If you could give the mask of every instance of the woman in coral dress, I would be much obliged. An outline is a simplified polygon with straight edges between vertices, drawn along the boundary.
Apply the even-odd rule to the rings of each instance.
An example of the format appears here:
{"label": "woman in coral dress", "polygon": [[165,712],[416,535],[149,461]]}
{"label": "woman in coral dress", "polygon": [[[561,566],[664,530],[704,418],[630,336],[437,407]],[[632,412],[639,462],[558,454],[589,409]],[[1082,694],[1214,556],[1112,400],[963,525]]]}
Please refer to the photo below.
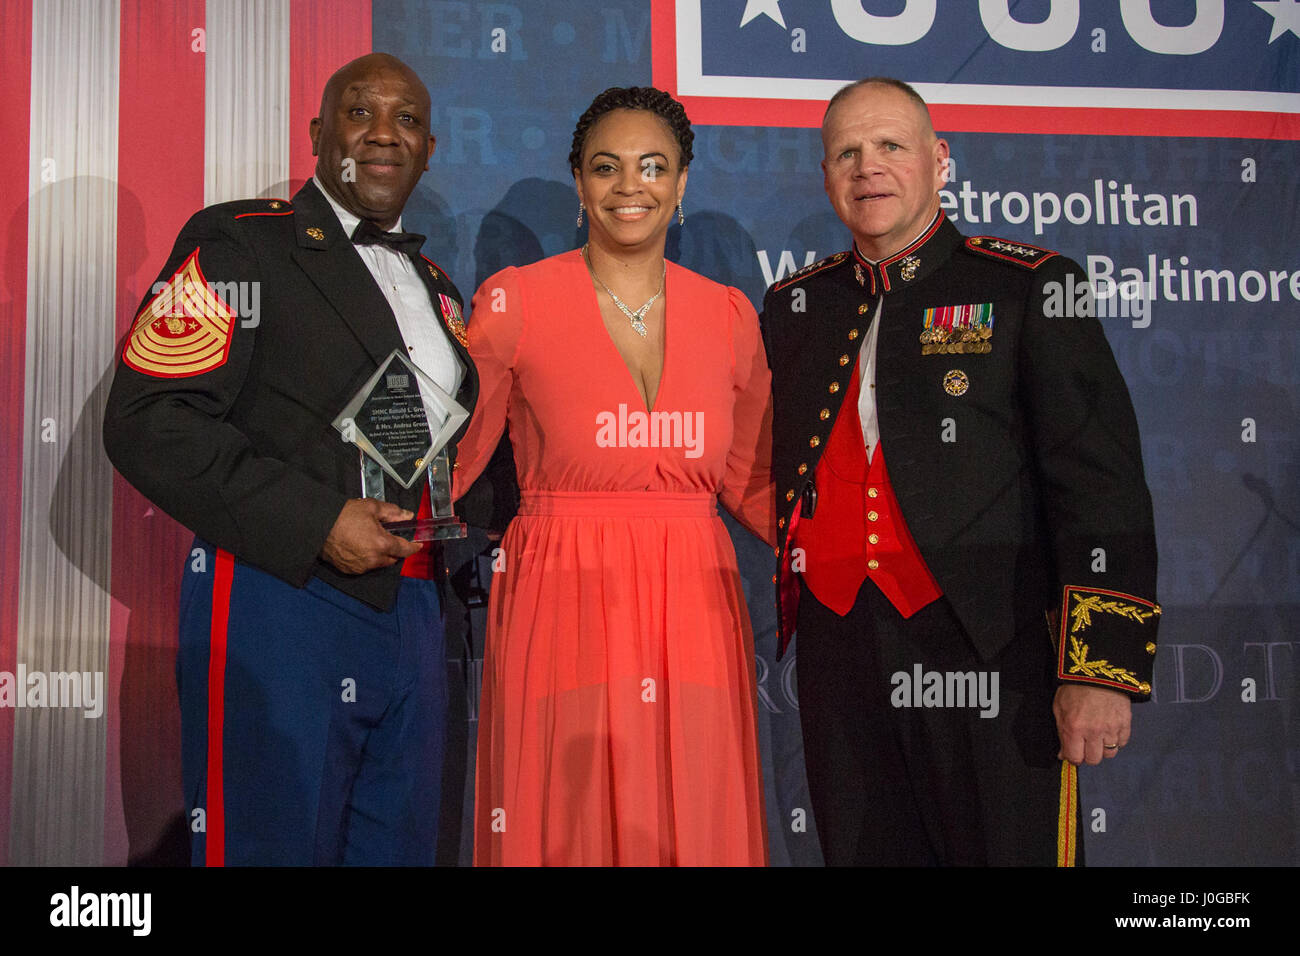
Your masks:
{"label": "woman in coral dress", "polygon": [[770,380],[754,310],[742,294],[664,261],[664,239],[685,187],[692,135],[681,105],[656,89],[606,90],[579,121],[570,162],[590,231],[589,246],[490,277],[475,294],[468,341],[482,385],[474,418],[458,449],[457,495],[481,474],[507,424],[514,450],[522,506],[506,532],[491,587],[478,742],[474,853],[478,865],[761,865],[766,863],[766,836],[756,723],[752,637],[732,543],[717,513],[717,502],[771,543],[775,507],[770,482]]}

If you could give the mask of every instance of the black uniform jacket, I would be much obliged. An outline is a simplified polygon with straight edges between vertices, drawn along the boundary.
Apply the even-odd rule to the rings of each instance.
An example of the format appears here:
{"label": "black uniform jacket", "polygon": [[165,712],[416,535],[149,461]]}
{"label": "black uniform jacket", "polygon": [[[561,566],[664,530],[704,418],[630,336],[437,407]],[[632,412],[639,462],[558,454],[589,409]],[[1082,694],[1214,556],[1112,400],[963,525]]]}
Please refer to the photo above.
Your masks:
{"label": "black uniform jacket", "polygon": [[[159,280],[188,290],[149,312],[155,296],[147,296],[124,346],[108,401],[104,424],[104,444],[115,467],[145,496],[205,540],[298,587],[314,576],[374,607],[387,611],[395,600],[400,566],[354,575],[342,573],[319,557],[324,542],[347,499],[361,496],[358,452],[331,424],[385,357],[404,345],[393,312],[325,197],[310,180],[292,200],[250,200],[219,204],[200,211],[184,225]],[[465,345],[459,293],[440,268],[422,257],[415,264],[466,372],[456,400],[472,410],[479,385]],[[424,482],[407,490],[386,477],[386,499],[415,512]],[[168,322],[181,337],[191,327],[200,342],[189,353],[166,337]],[[455,308],[443,307],[438,294],[455,301]]]}
{"label": "black uniform jacket", "polygon": [[[851,249],[809,266],[768,289],[762,322],[774,390],[774,479],[778,485],[780,577],[791,573],[786,537],[794,508],[814,506],[813,480],[879,295],[885,296],[877,342],[877,403],[880,438],[903,519],[980,655],[990,660],[1018,634],[1040,635],[1057,647],[1058,679],[1096,684],[1148,696],[1159,608],[1155,601],[1156,553],[1151,502],[1144,476],[1136,417],[1077,264],[1048,250],[990,237],[964,238],[941,212],[933,226],[911,246],[874,266]],[[987,331],[926,332],[927,309],[933,326],[943,323],[943,306],[987,326]]]}

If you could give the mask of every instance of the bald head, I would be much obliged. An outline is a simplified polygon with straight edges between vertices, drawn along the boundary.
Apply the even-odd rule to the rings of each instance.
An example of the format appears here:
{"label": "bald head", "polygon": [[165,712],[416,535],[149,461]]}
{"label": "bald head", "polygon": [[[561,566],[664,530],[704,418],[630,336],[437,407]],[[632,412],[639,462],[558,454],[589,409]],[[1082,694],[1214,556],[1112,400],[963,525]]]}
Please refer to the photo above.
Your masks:
{"label": "bald head", "polygon": [[320,115],[311,121],[310,133],[317,161],[316,176],[338,203],[357,217],[370,220],[387,230],[395,224],[433,153],[436,142],[430,131],[431,96],[412,68],[390,54],[372,53],[347,63],[327,80],[322,96]]}
{"label": "bald head", "polygon": [[936,137],[928,107],[925,101],[912,86],[905,82],[889,77],[869,77],[854,82],[843,87],[834,94],[828,104],[823,117],[822,126],[824,131],[832,110],[859,91],[894,91],[903,95],[915,108],[922,133],[932,140]]}

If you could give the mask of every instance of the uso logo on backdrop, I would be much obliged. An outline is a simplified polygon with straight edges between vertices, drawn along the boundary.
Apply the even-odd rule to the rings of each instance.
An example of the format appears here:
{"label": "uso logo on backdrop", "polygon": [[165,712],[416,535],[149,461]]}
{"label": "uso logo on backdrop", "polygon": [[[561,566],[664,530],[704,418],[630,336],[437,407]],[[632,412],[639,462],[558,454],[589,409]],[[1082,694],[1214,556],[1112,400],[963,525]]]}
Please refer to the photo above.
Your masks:
{"label": "uso logo on backdrop", "polygon": [[[825,101],[844,83],[869,75],[890,75],[909,81],[931,103],[937,128],[952,131],[1218,136],[1300,139],[1300,0],[1091,0],[1034,0],[1018,3],[1013,17],[1010,0],[939,4],[936,0],[820,0],[656,0],[653,6],[654,83],[679,95],[696,122],[721,125],[818,126]],[[1042,78],[1044,85],[1027,85],[1024,77]]]}

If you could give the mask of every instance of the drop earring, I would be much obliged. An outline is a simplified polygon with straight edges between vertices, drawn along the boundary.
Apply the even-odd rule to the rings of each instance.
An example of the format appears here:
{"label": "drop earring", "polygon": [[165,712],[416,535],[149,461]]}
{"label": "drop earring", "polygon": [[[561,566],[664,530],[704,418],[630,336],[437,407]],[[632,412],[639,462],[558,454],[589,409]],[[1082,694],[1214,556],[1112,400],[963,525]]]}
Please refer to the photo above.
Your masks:
{"label": "drop earring", "polygon": [[677,207],[677,218],[679,225],[684,225],[685,219],[681,201],[679,200]]}
{"label": "drop earring", "polygon": [[584,206],[581,200],[579,204],[579,209],[576,221],[577,228],[582,228],[583,222]]}

